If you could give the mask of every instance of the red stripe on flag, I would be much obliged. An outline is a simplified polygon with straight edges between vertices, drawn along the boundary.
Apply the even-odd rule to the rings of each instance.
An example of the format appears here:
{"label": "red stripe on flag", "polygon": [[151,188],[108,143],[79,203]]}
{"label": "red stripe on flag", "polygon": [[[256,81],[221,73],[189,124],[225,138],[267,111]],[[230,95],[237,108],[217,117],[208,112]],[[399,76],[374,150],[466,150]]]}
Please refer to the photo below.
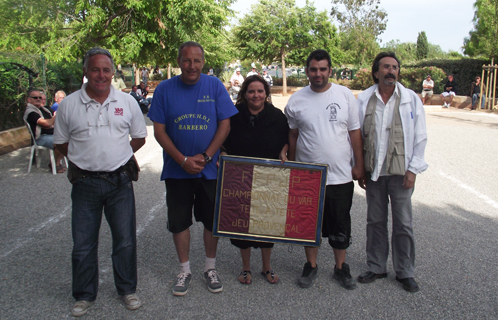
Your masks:
{"label": "red stripe on flag", "polygon": [[321,175],[321,171],[303,170],[292,169],[289,184],[289,195],[287,209],[286,230],[285,235],[286,237],[303,239],[308,240],[313,240],[316,236],[316,224],[318,213]]}
{"label": "red stripe on flag", "polygon": [[232,162],[224,162],[224,173],[223,190],[221,190],[221,201],[219,219],[219,231],[246,233],[249,231],[249,220],[251,199],[251,195],[253,172],[253,165],[249,164],[243,164]]}

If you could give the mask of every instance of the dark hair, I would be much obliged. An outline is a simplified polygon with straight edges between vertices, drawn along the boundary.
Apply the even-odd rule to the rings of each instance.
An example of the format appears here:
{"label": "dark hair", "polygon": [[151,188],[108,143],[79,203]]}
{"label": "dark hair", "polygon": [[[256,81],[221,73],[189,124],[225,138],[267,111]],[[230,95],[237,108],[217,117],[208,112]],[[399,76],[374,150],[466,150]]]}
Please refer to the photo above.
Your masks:
{"label": "dark hair", "polygon": [[138,88],[137,85],[132,85],[132,91],[134,88]]}
{"label": "dark hair", "polygon": [[248,77],[247,77],[242,84],[240,91],[239,91],[237,99],[236,104],[247,104],[247,99],[246,101],[245,95],[248,89],[248,86],[253,82],[257,81],[261,82],[264,86],[266,99],[265,100],[267,103],[270,92],[270,87],[269,85],[261,76],[257,75],[253,75]]}
{"label": "dark hair", "polygon": [[99,47],[95,47],[93,48],[92,48],[88,51],[86,53],[83,60],[83,68],[86,72],[87,71],[88,63],[89,58],[95,55],[99,55],[100,54],[105,55],[110,58],[112,67],[113,74],[115,70],[114,66],[114,62],[111,53],[107,50]]}
{"label": "dark hair", "polygon": [[379,83],[379,79],[375,77],[375,73],[378,72],[380,65],[380,60],[386,57],[390,57],[396,60],[398,64],[399,69],[398,70],[398,78],[400,74],[400,68],[401,66],[399,61],[394,52],[380,52],[375,58],[373,62],[372,69],[372,79],[373,79],[375,83]]}
{"label": "dark hair", "polygon": [[26,99],[31,97],[31,94],[36,91],[36,92],[40,92],[40,94],[45,94],[44,90],[39,88],[35,88],[37,87],[33,88],[29,88],[28,93],[27,91]]}
{"label": "dark hair", "polygon": [[480,76],[476,76],[475,79],[475,80],[480,79],[482,78]]}
{"label": "dark hair", "polygon": [[198,43],[193,41],[188,41],[184,43],[179,47],[178,54],[178,59],[181,59],[181,52],[184,48],[189,47],[197,47],[201,49],[202,53],[202,57],[204,60],[204,50],[202,46]]}
{"label": "dark hair", "polygon": [[307,59],[306,63],[306,67],[308,68],[310,64],[311,60],[322,61],[320,60],[326,59],[328,63],[328,66],[330,69],[331,65],[331,60],[330,56],[326,50],[320,49],[314,50],[316,51],[311,52]]}

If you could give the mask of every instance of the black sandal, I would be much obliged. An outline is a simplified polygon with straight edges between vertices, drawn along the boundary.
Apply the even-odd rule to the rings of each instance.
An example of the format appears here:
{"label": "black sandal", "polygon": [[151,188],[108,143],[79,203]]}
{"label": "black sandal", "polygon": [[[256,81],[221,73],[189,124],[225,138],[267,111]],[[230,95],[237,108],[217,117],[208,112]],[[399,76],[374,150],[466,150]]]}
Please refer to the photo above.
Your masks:
{"label": "black sandal", "polygon": [[[276,275],[274,271],[273,270],[269,270],[265,272],[263,271],[262,270],[261,275],[265,277],[265,279],[269,282],[267,283],[273,284],[277,284],[279,281],[279,279],[275,280],[275,275]],[[270,281],[267,276],[270,275],[271,275],[271,280],[273,280],[273,282]]]}
{"label": "black sandal", "polygon": [[[251,271],[244,270],[239,274],[239,278],[238,279],[240,283],[245,285],[249,285],[253,282],[252,281]],[[243,281],[241,281],[241,276],[243,277]],[[248,276],[249,274],[250,278],[248,280]]]}

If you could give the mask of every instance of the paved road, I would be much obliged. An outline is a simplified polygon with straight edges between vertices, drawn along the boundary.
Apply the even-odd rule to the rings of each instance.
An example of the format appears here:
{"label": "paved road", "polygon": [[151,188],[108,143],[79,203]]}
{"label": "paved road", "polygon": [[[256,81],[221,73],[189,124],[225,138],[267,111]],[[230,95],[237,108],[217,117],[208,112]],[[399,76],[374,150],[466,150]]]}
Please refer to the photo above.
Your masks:
{"label": "paved road", "polygon": [[[253,252],[253,285],[241,286],[236,279],[241,267],[238,250],[225,239],[220,240],[217,266],[224,283],[224,291],[219,294],[209,294],[202,279],[203,256],[202,227],[197,223],[192,229],[191,265],[194,277],[186,297],[174,297],[171,293],[172,282],[179,268],[171,236],[166,229],[165,187],[159,179],[162,164],[161,150],[153,137],[151,122],[147,121],[149,136],[147,143],[137,154],[142,170],[139,182],[134,184],[137,201],[139,293],[144,303],[143,307],[133,312],[126,310],[119,302],[114,288],[110,256],[111,242],[107,224],[103,222],[100,245],[100,287],[98,299],[84,319],[385,319],[494,319],[498,313],[497,249],[498,209],[496,158],[498,151],[498,117],[484,113],[435,109],[427,115],[429,138],[426,157],[430,170],[418,176],[413,201],[417,256],[417,279],[422,291],[414,294],[406,293],[395,280],[390,260],[387,278],[367,285],[359,284],[356,291],[346,291],[331,279],[333,264],[332,249],[324,244],[319,255],[319,276],[313,288],[300,289],[295,282],[305,261],[302,247],[277,244],[274,249],[273,266],[282,279],[278,285],[270,285],[258,274],[261,264],[260,252]],[[0,157],[0,293],[0,319],[56,319],[71,318],[70,309],[72,305],[71,284],[70,184],[64,175],[51,176],[45,159],[42,168],[26,173],[29,156],[28,147]],[[353,243],[348,251],[348,260],[354,277],[365,270],[365,233],[366,205],[364,192],[356,187],[352,211]],[[274,97],[281,106],[286,98]]]}

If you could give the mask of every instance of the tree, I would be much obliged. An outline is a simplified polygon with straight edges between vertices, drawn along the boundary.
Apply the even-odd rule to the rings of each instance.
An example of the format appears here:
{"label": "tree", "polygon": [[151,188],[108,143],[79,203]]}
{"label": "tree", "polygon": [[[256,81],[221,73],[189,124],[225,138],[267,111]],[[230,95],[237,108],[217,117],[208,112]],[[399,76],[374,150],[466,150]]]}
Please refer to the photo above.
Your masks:
{"label": "tree", "polygon": [[[379,46],[377,42],[379,36],[383,33],[386,28],[387,20],[387,15],[386,11],[380,8],[380,0],[332,0],[331,16],[339,22],[342,42],[341,46],[346,52],[346,56],[350,58],[348,62],[361,66],[372,61],[378,50]],[[342,5],[344,11],[339,10]]]}
{"label": "tree", "polygon": [[489,58],[498,58],[498,1],[494,0],[477,0],[474,5],[475,11],[473,20],[475,29],[469,32],[469,37],[465,38],[464,43],[464,53],[471,56],[483,55]]}
{"label": "tree", "polygon": [[423,31],[418,34],[417,41],[417,47],[416,51],[418,60],[426,59],[428,57],[429,49],[429,45],[427,37],[425,31]]}
{"label": "tree", "polygon": [[64,59],[72,61],[81,58],[84,52],[95,46],[101,46],[110,50],[117,62],[149,62],[151,58],[156,63],[175,62],[178,48],[181,43],[188,40],[195,40],[201,43],[207,38],[210,42],[210,58],[220,52],[216,46],[220,41],[213,41],[224,35],[224,29],[233,13],[228,7],[235,0],[60,0],[0,0],[0,18],[4,22],[0,39],[0,48],[8,51],[19,50],[29,53],[45,53],[48,58],[56,61]]}
{"label": "tree", "polygon": [[294,0],[262,0],[257,4],[252,6],[251,11],[242,18],[238,26],[234,27],[234,36],[243,59],[250,59],[254,61],[259,61],[269,64],[276,60],[281,60],[283,77],[283,94],[287,96],[286,61],[297,64],[302,64],[313,50],[321,48],[327,50],[330,54],[334,63],[339,63],[343,55],[338,48],[339,42],[336,29],[329,20],[326,12],[317,12],[316,8],[308,2],[303,8],[296,7]]}

